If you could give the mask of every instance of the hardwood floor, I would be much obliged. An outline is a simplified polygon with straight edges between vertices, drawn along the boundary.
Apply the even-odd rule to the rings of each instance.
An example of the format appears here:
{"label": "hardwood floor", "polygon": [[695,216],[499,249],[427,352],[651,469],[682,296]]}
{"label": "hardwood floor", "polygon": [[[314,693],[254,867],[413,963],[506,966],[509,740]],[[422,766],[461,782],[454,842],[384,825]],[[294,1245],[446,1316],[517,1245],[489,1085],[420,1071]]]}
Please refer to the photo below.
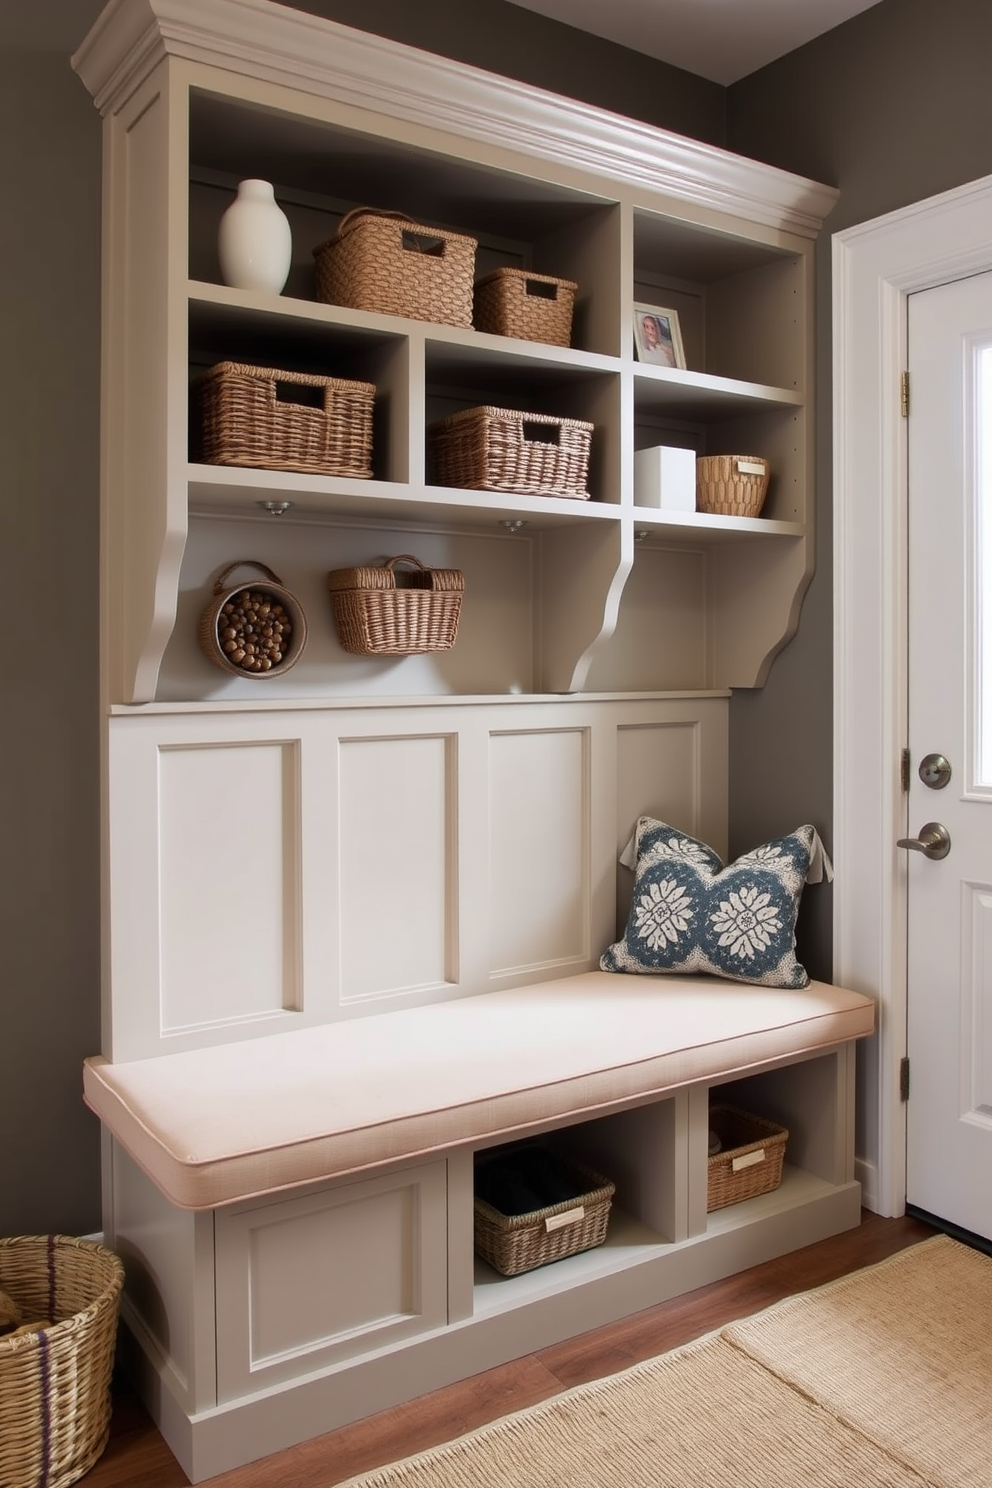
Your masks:
{"label": "hardwood floor", "polygon": [[[579,1336],[210,1480],[211,1488],[328,1488],[350,1477],[456,1437],[502,1415],[535,1404],[561,1390],[606,1375],[680,1345],[733,1320],[761,1310],[784,1297],[817,1286],[881,1259],[936,1232],[916,1218],[884,1219],[865,1211],[857,1228],[631,1316],[619,1322]],[[185,1488],[186,1478],[140,1404],[122,1381],[115,1390],[110,1442],[102,1458],[83,1480],[86,1488]]]}

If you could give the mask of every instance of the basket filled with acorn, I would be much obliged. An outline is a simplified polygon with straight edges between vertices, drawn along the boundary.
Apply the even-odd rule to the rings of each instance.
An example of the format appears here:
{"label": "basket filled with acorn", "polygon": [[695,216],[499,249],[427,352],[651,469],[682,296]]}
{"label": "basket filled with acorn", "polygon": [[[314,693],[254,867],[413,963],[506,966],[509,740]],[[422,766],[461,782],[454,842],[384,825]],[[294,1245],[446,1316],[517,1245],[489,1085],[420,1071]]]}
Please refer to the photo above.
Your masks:
{"label": "basket filled with acorn", "polygon": [[[281,675],[295,665],[306,645],[307,625],[302,606],[270,568],[254,560],[238,560],[224,567],[214,582],[212,599],[201,615],[199,634],[201,648],[215,665],[234,675],[261,678]],[[231,576],[241,567],[255,568],[265,577],[249,583],[231,584]]]}

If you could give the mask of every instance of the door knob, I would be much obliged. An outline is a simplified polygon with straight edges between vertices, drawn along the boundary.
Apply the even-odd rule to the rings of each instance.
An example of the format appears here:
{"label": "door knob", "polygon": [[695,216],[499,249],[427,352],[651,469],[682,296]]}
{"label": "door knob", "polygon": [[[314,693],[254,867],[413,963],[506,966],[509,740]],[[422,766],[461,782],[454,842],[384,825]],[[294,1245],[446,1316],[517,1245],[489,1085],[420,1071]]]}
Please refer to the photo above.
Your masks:
{"label": "door knob", "polygon": [[899,839],[896,845],[905,849],[922,852],[930,860],[940,860],[948,855],[951,845],[950,835],[945,826],[937,822],[928,822],[920,830],[919,837]]}

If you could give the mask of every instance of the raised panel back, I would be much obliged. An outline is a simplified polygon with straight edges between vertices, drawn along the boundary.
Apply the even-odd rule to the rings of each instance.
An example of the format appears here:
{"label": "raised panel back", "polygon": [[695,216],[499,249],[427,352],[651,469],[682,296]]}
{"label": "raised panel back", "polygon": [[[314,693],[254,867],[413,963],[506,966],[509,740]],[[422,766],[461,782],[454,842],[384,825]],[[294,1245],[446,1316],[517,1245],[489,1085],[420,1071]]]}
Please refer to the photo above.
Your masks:
{"label": "raised panel back", "polygon": [[415,704],[196,709],[156,707],[111,716],[107,872],[109,876],[104,1054],[113,1060],[135,1059],[523,984],[594,968],[624,914],[630,874],[617,868],[617,855],[639,814],[657,814],[724,847],[727,809],[727,698],[716,694],[615,699],[587,697],[441,700]]}

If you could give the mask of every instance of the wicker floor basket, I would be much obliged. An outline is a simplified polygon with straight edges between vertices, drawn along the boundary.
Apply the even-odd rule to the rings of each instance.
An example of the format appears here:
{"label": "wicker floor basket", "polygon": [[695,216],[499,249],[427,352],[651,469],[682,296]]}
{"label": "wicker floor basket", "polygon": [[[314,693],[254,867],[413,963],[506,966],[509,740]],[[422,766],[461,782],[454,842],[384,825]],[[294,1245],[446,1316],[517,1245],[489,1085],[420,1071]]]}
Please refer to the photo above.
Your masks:
{"label": "wicker floor basket", "polygon": [[[396,555],[380,567],[357,567],[331,571],[327,576],[333,611],[342,649],[358,655],[402,656],[450,650],[457,637],[465,581],[461,571],[427,568],[413,555]],[[398,566],[412,565],[412,572]]]}
{"label": "wicker floor basket", "polygon": [[504,266],[476,282],[474,294],[474,323],[477,330],[566,347],[570,345],[575,292],[578,285],[571,281]]}
{"label": "wicker floor basket", "polygon": [[431,479],[438,485],[476,490],[588,500],[588,470],[593,424],[584,421],[482,406],[456,413],[429,428]]}
{"label": "wicker floor basket", "polygon": [[699,456],[696,463],[697,485],[696,507],[698,511],[713,514],[749,517],[756,517],[760,514],[767,494],[770,476],[769,463],[764,457],[748,455]]}
{"label": "wicker floor basket", "polygon": [[404,214],[360,208],[348,213],[342,220],[336,236],[314,249],[317,297],[322,302],[432,322],[467,327],[472,325],[474,267],[477,239],[453,232],[419,225]]}
{"label": "wicker floor basket", "polygon": [[730,1105],[715,1105],[709,1109],[709,1129],[720,1141],[720,1150],[708,1158],[708,1212],[776,1190],[781,1181],[789,1130]]}
{"label": "wicker floor basket", "polygon": [[44,1328],[0,1336],[0,1483],[5,1488],[61,1488],[78,1480],[94,1465],[107,1444],[111,1411],[110,1387],[124,1270],[118,1256],[94,1242],[59,1235],[0,1239],[0,1287],[18,1307],[24,1323],[46,1320]]}
{"label": "wicker floor basket", "polygon": [[[279,578],[268,566],[253,560],[236,560],[225,567],[215,580],[212,598],[200,617],[199,642],[204,654],[217,666],[233,675],[268,678],[284,674],[299,660],[306,644],[308,631],[305,613],[297,598],[283,587]],[[249,583],[230,585],[231,574],[241,567],[256,568],[266,577]]]}
{"label": "wicker floor basket", "polygon": [[371,383],[258,367],[226,360],[199,377],[192,383],[193,458],[208,463],[366,479],[371,476],[372,422],[375,387]]}
{"label": "wicker floor basket", "polygon": [[594,1171],[535,1144],[478,1155],[475,1166],[474,1241],[476,1252],[502,1275],[513,1276],[595,1247],[605,1242],[615,1185]]}

